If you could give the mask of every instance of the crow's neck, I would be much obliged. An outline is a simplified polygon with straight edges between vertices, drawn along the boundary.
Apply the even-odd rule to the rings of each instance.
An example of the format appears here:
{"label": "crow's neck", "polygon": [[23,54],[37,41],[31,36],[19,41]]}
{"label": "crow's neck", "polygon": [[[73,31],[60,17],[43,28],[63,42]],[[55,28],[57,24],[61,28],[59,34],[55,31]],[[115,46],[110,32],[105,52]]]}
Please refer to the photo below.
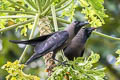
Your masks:
{"label": "crow's neck", "polygon": [[74,29],[74,24],[75,23],[71,24],[65,28],[65,32],[66,30],[69,34],[69,40],[73,40],[71,39],[75,36]]}
{"label": "crow's neck", "polygon": [[86,42],[88,38],[85,33],[84,33],[81,29],[73,39],[72,41],[73,41],[79,44],[85,44],[85,42]]}

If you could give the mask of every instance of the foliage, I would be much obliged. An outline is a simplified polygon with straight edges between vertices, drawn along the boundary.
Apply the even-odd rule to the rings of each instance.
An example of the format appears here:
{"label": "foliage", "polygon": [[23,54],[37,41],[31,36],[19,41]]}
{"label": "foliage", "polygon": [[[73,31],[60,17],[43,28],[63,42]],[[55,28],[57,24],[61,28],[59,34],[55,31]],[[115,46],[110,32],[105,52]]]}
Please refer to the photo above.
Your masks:
{"label": "foliage", "polygon": [[[35,16],[39,11],[40,15],[39,16],[41,19],[47,16],[47,17],[49,16],[51,20],[53,18],[50,15],[52,14],[50,10],[52,4],[56,5],[55,6],[56,12],[63,10],[65,10],[63,9],[67,7],[65,6],[64,7],[65,2],[70,1],[68,0],[4,0],[4,1],[2,0],[0,3],[0,13],[1,11],[0,18],[3,20],[0,20],[1,23],[0,26],[1,24],[0,29],[1,29],[0,32],[3,32],[6,27],[6,31],[5,29],[6,32],[8,26],[9,27],[16,26],[14,27],[13,28],[17,27],[16,29],[17,32],[18,28],[20,29],[21,29],[21,35],[27,36],[27,32],[28,30],[26,29],[33,29],[28,27],[33,25],[29,23],[32,23],[33,21],[28,22],[26,21],[30,20],[35,17]],[[9,25],[8,20],[10,19],[13,21],[11,22],[15,24],[12,25]],[[23,22],[23,24],[20,24],[19,27],[18,27],[15,25],[21,23]],[[64,5],[62,7],[64,8],[61,8],[61,5]],[[67,5],[68,8],[69,5]],[[3,17],[5,16],[6,18]]]}
{"label": "foliage", "polygon": [[19,64],[18,60],[14,61],[16,62],[10,63],[12,62],[6,62],[8,63],[4,65],[3,64],[2,69],[5,69],[9,74],[10,75],[6,76],[6,80],[39,80],[41,79],[36,76],[30,75],[25,74],[22,70],[25,66],[24,64]]}
{"label": "foliage", "polygon": [[62,13],[62,17],[63,17],[67,16],[70,22],[71,20],[72,22],[73,17],[75,13],[75,8],[76,10],[77,4],[73,1],[75,0],[70,0],[69,3],[69,7],[65,8]]}
{"label": "foliage", "polygon": [[117,57],[117,60],[115,64],[118,65],[120,64],[120,50],[119,48],[116,52],[118,55],[119,53],[119,57]]}
{"label": "foliage", "polygon": [[[1,21],[0,19],[1,24],[0,29],[3,29],[7,27],[12,27],[10,26],[20,23],[25,22],[27,23],[21,24],[19,25],[21,30],[21,35],[27,36],[27,32],[28,30],[26,29],[32,29],[27,26],[32,26],[32,24],[28,24],[32,22],[33,21],[27,22],[25,21],[27,21],[35,17],[35,16],[38,12],[40,13],[39,17],[42,18],[44,18],[46,16],[50,18],[51,20],[51,17],[50,17],[52,13],[51,13],[50,9],[52,4],[54,4],[55,8],[56,13],[57,12],[61,11],[60,15],[62,16],[57,16],[58,20],[62,21],[60,22],[65,22],[65,23],[68,21],[65,21],[61,18],[59,17],[63,16],[63,17],[67,16],[70,22],[71,20],[72,22],[73,17],[75,13],[75,10],[78,4],[77,5],[77,1],[78,1],[80,1],[81,6],[86,9],[83,9],[82,12],[83,13],[87,16],[86,17],[90,23],[91,25],[92,26],[97,27],[95,26],[100,26],[105,23],[104,22],[103,18],[108,16],[104,13],[104,8],[102,4],[103,4],[104,0],[96,0],[98,1],[90,0],[80,0],[74,1],[76,0],[5,0],[0,2],[0,10],[1,14],[0,15],[2,18],[3,19]],[[10,18],[10,21],[14,24],[10,25],[9,20]],[[5,15],[6,17],[7,18],[3,18]],[[19,29],[17,28],[16,32]],[[13,28],[17,27],[18,26],[16,26]],[[2,32],[1,30],[0,32]]]}
{"label": "foliage", "polygon": [[[80,13],[84,13],[86,18],[90,23],[92,27],[96,27],[101,26],[105,23],[104,20],[105,16],[106,18],[107,16],[104,12],[105,10],[103,5],[104,1],[105,0],[1,0],[0,5],[0,23],[1,21],[0,28],[0,32],[2,32],[7,31],[11,29],[16,28],[16,30],[17,32],[17,29],[21,29],[21,34],[25,36],[27,36],[27,33],[28,29],[32,29],[31,34],[32,35],[33,35],[35,29],[38,24],[39,23],[43,21],[39,21],[46,17],[51,20],[54,19],[51,15],[55,15],[58,13],[56,12],[60,12],[60,15],[57,15],[56,20],[63,23],[71,23],[69,22],[70,20],[71,22],[75,13],[75,10],[78,4],[77,5],[77,1],[79,1],[82,8],[82,12]],[[75,80],[79,79],[84,80],[92,79],[93,80],[103,80],[104,75],[105,76],[104,72],[104,68],[101,69],[93,68],[93,64],[98,62],[99,58],[100,58],[99,55],[95,54],[94,55],[92,54],[87,60],[84,58],[79,58],[72,62],[71,60],[69,63],[72,66],[59,66],[54,69],[55,71],[49,79],[55,79],[53,78],[60,80],[58,79],[62,80],[64,78],[62,77],[69,78]],[[7,79],[9,78],[14,79],[19,77],[20,80],[20,78],[27,79],[31,79],[33,80],[35,78],[40,79],[34,76],[29,75],[28,75],[22,72],[24,65],[19,64],[17,60],[13,63],[9,62],[3,66],[3,69],[7,70],[9,74],[7,77]],[[54,13],[56,13],[56,14],[52,14],[50,10],[53,10],[49,8],[51,8],[51,5],[54,5],[55,9]],[[61,18],[61,16],[68,17],[69,20],[68,22],[66,19]],[[24,54],[22,55],[20,59],[22,60],[24,56]],[[101,36],[105,37],[107,36],[103,34],[101,34]],[[111,38],[109,35],[107,38]],[[118,37],[116,40],[120,40]],[[30,36],[31,39],[33,36]],[[114,38],[112,38],[112,39],[116,39]],[[27,48],[24,49],[27,50]],[[39,26],[42,27],[44,26]],[[25,50],[24,53],[26,52]],[[34,24],[33,22],[34,20]],[[32,25],[33,23],[33,27]],[[27,77],[29,76],[29,78]]]}
{"label": "foliage", "polygon": [[104,80],[103,78],[105,77],[105,73],[104,72],[105,68],[99,68],[101,69],[95,68],[93,68],[93,65],[99,61],[100,57],[98,54],[94,54],[92,51],[92,53],[88,58],[88,59],[81,57],[78,58],[73,61],[70,61],[68,62],[69,66],[59,66],[54,68],[54,72],[53,73],[48,79],[49,80],[64,80],[64,78],[67,78],[67,80],[89,80],[87,79],[92,80]]}
{"label": "foliage", "polygon": [[88,19],[88,20],[93,28],[94,27],[102,26],[102,24],[106,24],[105,23],[103,18],[108,17],[104,12],[105,10],[103,5],[102,5],[104,2],[104,0],[78,0],[80,1],[80,5],[83,7],[82,12],[83,13],[85,14],[85,18]]}
{"label": "foliage", "polygon": [[[22,9],[22,8],[15,5],[14,3],[18,4],[22,6],[25,6],[25,2],[24,4],[23,0],[19,1],[21,0],[17,1],[19,0],[11,0],[13,1],[9,0],[3,0],[5,1],[1,1],[0,10],[3,11],[1,10],[12,11],[24,11],[24,9]],[[0,22],[1,22],[0,26],[1,24],[0,29],[6,28],[4,27],[9,26],[10,28],[10,26],[15,24],[18,23],[25,22],[23,21],[30,20],[24,17],[25,18],[18,18],[16,19],[7,17],[9,18],[7,19],[2,19]],[[23,16],[27,16],[24,14],[17,13],[11,12],[13,13],[9,12],[7,13],[1,13],[0,16],[5,16],[9,15],[16,16],[21,16],[19,17]],[[21,35],[27,36],[26,35],[28,24],[25,25],[21,25],[19,28],[21,29]],[[17,27],[16,32],[18,29]],[[30,9],[29,7],[28,9]],[[11,20],[11,24],[10,22]]]}

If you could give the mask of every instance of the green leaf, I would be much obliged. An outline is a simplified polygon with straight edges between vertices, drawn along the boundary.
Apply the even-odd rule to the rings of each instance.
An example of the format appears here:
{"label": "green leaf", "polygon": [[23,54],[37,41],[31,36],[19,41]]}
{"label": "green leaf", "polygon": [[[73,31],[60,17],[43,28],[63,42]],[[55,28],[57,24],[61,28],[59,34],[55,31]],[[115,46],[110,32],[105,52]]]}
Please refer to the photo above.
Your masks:
{"label": "green leaf", "polygon": [[99,54],[94,54],[94,52],[91,52],[91,55],[88,59],[88,61],[92,62],[90,63],[95,63],[99,61],[100,57]]}
{"label": "green leaf", "polygon": [[21,35],[27,36],[27,29],[25,25],[24,27],[21,31]]}
{"label": "green leaf", "polygon": [[116,52],[116,53],[120,55],[120,50],[119,48]]}
{"label": "green leaf", "polygon": [[61,17],[63,17],[67,16],[70,22],[71,20],[72,22],[73,17],[75,13],[74,13],[77,6],[74,1],[75,0],[72,0],[70,5],[68,7],[63,10]]}
{"label": "green leaf", "polygon": [[98,67],[93,68],[92,66],[99,61],[100,57],[99,55],[92,52],[92,53],[88,58],[88,59],[81,57],[79,57],[73,61],[68,61],[68,64],[70,65],[64,66],[58,66],[54,68],[54,72],[52,74],[48,79],[49,80],[64,80],[66,77],[70,79],[68,80],[105,80],[103,79],[105,76],[105,68],[96,68]]}
{"label": "green leaf", "polygon": [[119,65],[120,63],[120,50],[119,48],[116,52],[118,55],[119,53],[119,57],[115,58],[117,59],[115,63],[117,65]]}
{"label": "green leaf", "polygon": [[0,20],[0,29],[1,29],[5,28],[5,24],[7,24],[5,22],[7,21],[5,20]]}
{"label": "green leaf", "polygon": [[108,17],[108,15],[106,15],[104,11],[105,11],[104,6],[103,7],[104,0],[95,0],[97,1],[91,0],[79,0],[81,7],[83,7],[82,11],[80,12],[84,14],[85,14],[85,18],[89,20],[88,21],[91,25],[93,27],[98,27],[103,25],[104,23],[105,25],[104,19],[102,19]]}
{"label": "green leaf", "polygon": [[28,25],[28,29],[32,29],[33,27],[33,26],[30,22]]}
{"label": "green leaf", "polygon": [[19,62],[17,59],[15,62],[11,63],[12,62],[7,62],[7,64],[3,65],[2,68],[3,69],[7,71],[9,73],[7,77],[6,75],[6,80],[40,80],[40,78],[36,76],[30,75],[25,74],[22,70],[25,66],[24,64],[19,64]]}

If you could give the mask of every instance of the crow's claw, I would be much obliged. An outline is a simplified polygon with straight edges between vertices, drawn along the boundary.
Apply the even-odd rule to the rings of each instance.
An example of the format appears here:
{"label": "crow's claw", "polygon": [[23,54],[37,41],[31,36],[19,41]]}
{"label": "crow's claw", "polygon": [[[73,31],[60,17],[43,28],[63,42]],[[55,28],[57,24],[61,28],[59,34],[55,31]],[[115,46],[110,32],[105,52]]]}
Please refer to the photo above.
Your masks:
{"label": "crow's claw", "polygon": [[63,62],[55,59],[55,61],[57,61],[59,63],[58,66],[63,65],[64,66],[68,65],[68,66],[70,65],[66,63],[69,61],[65,61]]}

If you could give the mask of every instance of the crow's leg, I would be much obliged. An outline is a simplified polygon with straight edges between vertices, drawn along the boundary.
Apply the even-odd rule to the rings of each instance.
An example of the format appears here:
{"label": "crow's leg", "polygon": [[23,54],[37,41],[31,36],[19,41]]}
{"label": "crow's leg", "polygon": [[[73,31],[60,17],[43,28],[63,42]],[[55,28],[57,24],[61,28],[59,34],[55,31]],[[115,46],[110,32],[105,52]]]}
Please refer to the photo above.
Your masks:
{"label": "crow's leg", "polygon": [[54,50],[52,57],[52,59],[58,62],[59,63],[61,63],[58,65],[64,65],[62,66],[68,65],[67,62],[68,61],[62,61],[58,60],[55,58],[56,54],[56,52]]}

